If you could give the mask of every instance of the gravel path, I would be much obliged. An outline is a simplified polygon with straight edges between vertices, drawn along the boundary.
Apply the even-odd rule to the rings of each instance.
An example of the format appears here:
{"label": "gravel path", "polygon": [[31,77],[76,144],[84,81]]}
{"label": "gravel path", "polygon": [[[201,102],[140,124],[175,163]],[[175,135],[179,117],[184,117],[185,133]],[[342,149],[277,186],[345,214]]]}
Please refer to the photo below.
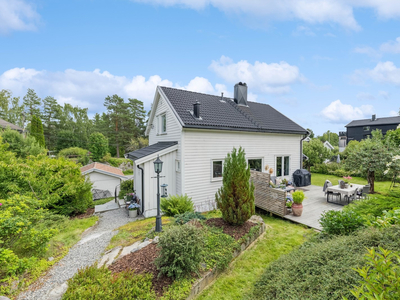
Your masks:
{"label": "gravel path", "polygon": [[116,233],[115,229],[131,221],[128,217],[125,209],[119,209],[111,211],[105,212],[101,214],[97,226],[87,234],[85,234],[81,240],[69,250],[69,253],[55,265],[52,268],[47,274],[36,282],[25,292],[20,294],[17,299],[48,300],[53,300],[60,299],[66,287],[66,281],[72,277],[80,269],[93,264],[99,259],[107,246],[110,240]]}

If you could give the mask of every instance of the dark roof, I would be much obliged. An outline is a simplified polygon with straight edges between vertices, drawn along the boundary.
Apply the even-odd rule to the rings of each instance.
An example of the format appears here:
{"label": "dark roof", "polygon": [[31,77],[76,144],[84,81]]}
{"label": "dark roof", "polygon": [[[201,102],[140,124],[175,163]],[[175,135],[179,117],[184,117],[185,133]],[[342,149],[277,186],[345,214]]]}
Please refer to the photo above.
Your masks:
{"label": "dark roof", "polygon": [[2,119],[0,119],[0,127],[6,128],[9,127],[14,130],[16,130],[22,132],[23,132],[23,128],[22,128],[18,126],[8,122]]}
{"label": "dark roof", "polygon": [[126,154],[126,158],[130,159],[134,161],[141,158],[152,154],[168,148],[177,144],[179,143],[176,141],[172,141],[170,142],[159,142],[155,144],[149,146]]}
{"label": "dark roof", "polygon": [[400,116],[395,116],[393,117],[389,117],[377,118],[373,121],[370,119],[354,120],[345,126],[346,127],[368,126],[384,125],[395,124],[400,124]]}
{"label": "dark roof", "polygon": [[[183,127],[188,128],[196,128],[234,130],[267,132],[288,133],[305,134],[308,132],[296,123],[279,112],[269,105],[255,102],[248,102],[248,106],[237,105],[232,98],[210,95],[172,88],[166,87],[160,87],[170,102],[184,124]],[[190,111],[193,111],[193,105],[196,101],[200,102],[200,115],[201,119],[194,118]]]}

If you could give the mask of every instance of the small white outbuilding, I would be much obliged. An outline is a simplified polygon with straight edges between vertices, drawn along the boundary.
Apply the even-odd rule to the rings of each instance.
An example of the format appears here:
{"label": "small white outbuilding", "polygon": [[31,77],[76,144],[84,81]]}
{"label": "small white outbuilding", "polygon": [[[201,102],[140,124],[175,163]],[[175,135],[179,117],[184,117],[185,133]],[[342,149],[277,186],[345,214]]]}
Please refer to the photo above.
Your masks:
{"label": "small white outbuilding", "polygon": [[81,171],[82,175],[87,175],[93,184],[93,189],[108,190],[114,196],[115,189],[121,182],[128,179],[123,173],[121,169],[97,162],[92,163],[85,166],[81,167]]}

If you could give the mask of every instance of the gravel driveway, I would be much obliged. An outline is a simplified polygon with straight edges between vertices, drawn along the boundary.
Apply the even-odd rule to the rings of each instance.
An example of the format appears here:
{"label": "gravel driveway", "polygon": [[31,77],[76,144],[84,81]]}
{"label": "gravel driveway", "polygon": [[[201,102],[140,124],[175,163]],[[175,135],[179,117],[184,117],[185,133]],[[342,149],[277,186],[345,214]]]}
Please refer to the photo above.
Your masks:
{"label": "gravel driveway", "polygon": [[125,209],[118,209],[111,211],[105,212],[100,215],[99,221],[96,227],[88,233],[84,235],[80,241],[70,249],[68,254],[52,267],[46,275],[30,286],[28,290],[20,294],[17,299],[48,300],[53,300],[60,299],[66,288],[66,281],[72,277],[80,269],[94,264],[99,259],[112,238],[116,233],[115,229],[131,221],[128,217]]}

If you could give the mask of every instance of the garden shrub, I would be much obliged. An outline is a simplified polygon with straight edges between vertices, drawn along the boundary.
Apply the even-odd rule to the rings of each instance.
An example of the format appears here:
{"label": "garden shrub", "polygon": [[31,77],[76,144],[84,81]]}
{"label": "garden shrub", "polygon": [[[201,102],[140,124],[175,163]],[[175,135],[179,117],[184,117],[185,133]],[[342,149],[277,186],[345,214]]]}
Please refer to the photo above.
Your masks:
{"label": "garden shrub", "polygon": [[111,166],[115,167],[119,167],[121,164],[126,163],[132,163],[132,161],[130,159],[120,158],[111,157],[111,155],[112,154],[108,153],[101,159],[101,162],[106,162],[110,164]]}
{"label": "garden shrub", "polygon": [[24,136],[18,132],[9,128],[5,129],[1,134],[3,142],[8,144],[8,150],[13,152],[18,157],[25,158],[30,155],[36,156],[42,154],[46,154],[46,149],[39,144],[33,136],[27,135],[24,139]]}
{"label": "garden shrub", "polygon": [[368,265],[356,270],[363,279],[360,286],[350,292],[358,299],[400,299],[400,255],[388,250],[383,249],[380,247],[377,253],[374,248],[368,249],[368,253],[364,256]]}
{"label": "garden shrub", "polygon": [[126,180],[122,182],[121,182],[120,186],[120,190],[119,195],[118,194],[119,199],[123,199],[125,195],[129,193],[133,193],[134,192],[133,187],[134,182],[132,178],[131,180]]}
{"label": "garden shrub", "polygon": [[171,195],[167,198],[162,198],[161,200],[160,207],[164,215],[173,217],[173,216],[187,212],[194,212],[194,205],[192,201],[192,198],[188,197],[185,193],[185,195]]}
{"label": "garden shrub", "polygon": [[251,299],[276,299],[280,300],[299,299],[323,300],[328,299],[332,300],[345,298],[354,299],[350,291],[351,287],[359,283],[361,278],[355,269],[361,268],[367,264],[363,257],[367,248],[380,246],[393,251],[400,251],[400,225],[383,229],[369,228],[358,231],[353,235],[345,236],[336,236],[330,239],[317,242],[307,242],[298,249],[280,257],[266,268],[262,276],[255,285]]}
{"label": "garden shrub", "polygon": [[383,211],[388,211],[398,207],[400,207],[400,191],[391,191],[386,195],[382,195],[376,194],[372,195],[367,199],[356,200],[351,202],[351,203],[343,208],[344,211],[354,211],[363,216],[370,215],[374,217],[378,217],[382,215]]}
{"label": "garden shrub", "polygon": [[225,269],[233,259],[233,251],[238,245],[235,240],[235,239],[228,235],[223,233],[223,231],[221,228],[213,227],[206,227],[206,235],[204,251],[204,259],[208,269],[211,269],[215,267],[219,270]]}
{"label": "garden shrub", "polygon": [[387,227],[391,226],[395,224],[400,224],[400,208],[398,208],[393,210],[387,211],[383,211],[383,215],[381,217],[377,217],[373,219],[371,219],[367,221],[367,225],[378,227]]}
{"label": "garden shrub", "polygon": [[161,273],[165,274],[169,277],[178,278],[182,278],[194,272],[198,272],[202,260],[204,244],[204,235],[201,229],[191,225],[187,225],[183,226],[174,226],[166,230],[164,234],[160,236],[158,247],[160,249],[159,256],[156,260],[155,263]]}
{"label": "garden shrub", "polygon": [[90,145],[89,143],[89,148],[91,152],[92,160],[95,161],[99,161],[107,154],[108,150],[108,140],[102,133],[96,132],[90,135],[89,139]]}
{"label": "garden shrub", "polygon": [[89,156],[89,152],[88,150],[77,147],[71,147],[62,150],[58,153],[58,157],[63,157],[71,160],[77,163],[79,163],[83,165],[87,165],[88,164],[90,159]]}
{"label": "garden shrub", "polygon": [[185,224],[191,220],[193,219],[204,220],[207,218],[200,213],[198,212],[184,212],[186,213],[176,215],[174,216],[175,218],[175,223],[180,225]]}
{"label": "garden shrub", "polygon": [[215,196],[218,207],[221,211],[224,221],[236,225],[240,225],[247,221],[255,212],[254,195],[254,185],[252,181],[250,184],[250,168],[247,163],[244,150],[240,146],[239,150],[233,148],[232,153],[228,153],[226,159],[225,157],[223,172],[223,182],[222,186],[218,191]]}
{"label": "garden shrub", "polygon": [[192,280],[184,278],[185,279],[176,280],[166,289],[163,295],[159,300],[186,300],[191,292],[193,278]]}
{"label": "garden shrub", "polygon": [[92,266],[79,270],[77,274],[68,281],[68,289],[61,299],[66,300],[73,300],[90,299],[94,300],[113,299],[144,299],[152,300],[157,298],[152,288],[152,275],[147,273],[142,275],[137,275],[132,271],[126,271],[116,274],[111,274],[111,271],[105,268],[97,268],[97,266]]}
{"label": "garden shrub", "polygon": [[341,211],[329,210],[331,211],[324,212],[321,217],[320,223],[323,228],[322,232],[326,234],[339,235],[347,235],[364,226],[364,219],[358,214],[352,211]]}

